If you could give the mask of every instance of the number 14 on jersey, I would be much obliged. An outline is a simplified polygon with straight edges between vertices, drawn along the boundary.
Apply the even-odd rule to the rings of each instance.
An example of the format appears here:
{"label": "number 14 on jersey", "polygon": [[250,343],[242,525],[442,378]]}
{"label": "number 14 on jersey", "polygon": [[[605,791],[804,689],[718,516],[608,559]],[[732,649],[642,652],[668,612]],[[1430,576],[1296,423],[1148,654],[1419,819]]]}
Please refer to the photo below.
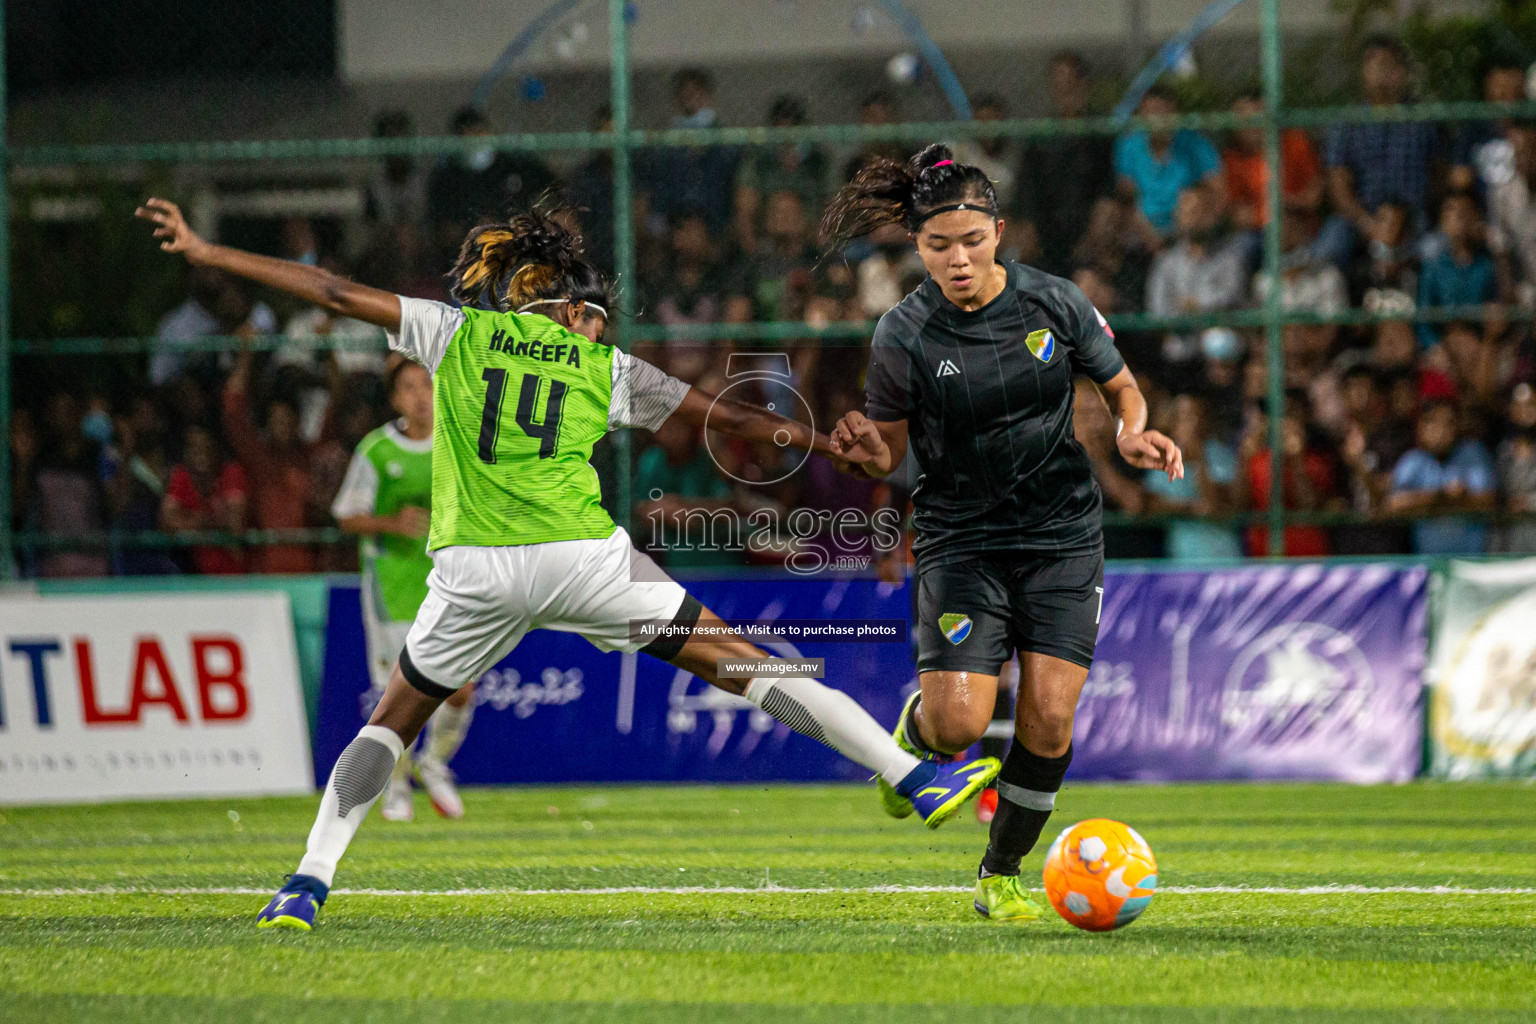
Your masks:
{"label": "number 14 on jersey", "polygon": [[[568,385],[560,380],[550,380],[541,423],[534,420],[534,412],[544,380],[538,374],[524,373],[518,397],[515,418],[517,424],[526,435],[539,441],[539,458],[551,458],[556,454],[563,407]],[[478,456],[485,464],[497,464],[496,450],[500,431],[502,406],[506,394],[508,371],[503,368],[485,368],[481,376],[487,385],[478,444]]]}

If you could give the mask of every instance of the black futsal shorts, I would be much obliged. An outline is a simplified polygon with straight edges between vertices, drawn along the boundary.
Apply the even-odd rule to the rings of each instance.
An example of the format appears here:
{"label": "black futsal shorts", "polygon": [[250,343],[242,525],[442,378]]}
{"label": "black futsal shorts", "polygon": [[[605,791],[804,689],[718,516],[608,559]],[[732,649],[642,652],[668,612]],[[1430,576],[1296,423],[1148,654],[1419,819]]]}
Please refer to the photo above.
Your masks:
{"label": "black futsal shorts", "polygon": [[992,551],[963,561],[917,565],[916,631],[919,671],[972,671],[996,676],[1016,651],[1039,653],[1089,667],[1093,659],[1102,604],[1104,563],[1102,550],[1089,555],[1058,557]]}

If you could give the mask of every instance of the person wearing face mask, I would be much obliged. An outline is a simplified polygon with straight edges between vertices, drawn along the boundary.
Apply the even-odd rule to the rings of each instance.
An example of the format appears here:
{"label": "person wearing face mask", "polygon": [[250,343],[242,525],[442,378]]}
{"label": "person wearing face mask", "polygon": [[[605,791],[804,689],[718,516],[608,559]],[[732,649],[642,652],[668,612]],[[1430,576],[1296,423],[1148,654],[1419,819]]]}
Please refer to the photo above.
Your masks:
{"label": "person wearing face mask", "polygon": [[[649,197],[651,213],[663,225],[689,211],[702,212],[713,236],[723,235],[732,222],[735,210],[735,184],[740,156],[738,147],[717,145],[678,147],[650,151],[636,166],[637,185]],[[714,104],[714,83],[708,72],[699,68],[683,68],[673,76],[673,92],[677,111],[669,126],[674,129],[705,129],[717,127],[719,120]]]}
{"label": "person wearing face mask", "polygon": [[431,173],[427,188],[428,217],[434,226],[434,243],[446,254],[454,251],[470,224],[529,205],[555,183],[555,176],[543,162],[531,154],[499,150],[489,142],[494,133],[489,119],[478,109],[468,105],[455,112],[450,124],[450,133],[474,144],[461,152],[440,156]]}
{"label": "person wearing face mask", "polygon": [[[908,699],[895,729],[896,740],[917,756],[938,760],[967,749],[982,737],[994,712],[1000,670],[1018,652],[1021,670],[1013,742],[997,782],[998,804],[976,885],[974,907],[991,921],[1038,921],[1041,911],[1019,879],[1020,862],[1038,841],[1071,760],[1074,711],[1094,656],[1103,594],[1102,500],[1089,457],[1074,437],[1074,373],[1087,374],[1115,410],[1118,451],[1133,467],[1183,477],[1182,453],[1168,437],[1147,429],[1147,405],[1103,317],[1072,282],[996,256],[1003,228],[993,187],[982,169],[956,162],[949,147],[932,144],[906,163],[874,161],[838,193],[823,217],[822,235],[834,248],[892,223],[903,226],[930,276],[879,321],[871,346],[866,382],[867,414],[849,411],[832,431],[832,448],[869,477],[888,477],[910,449],[921,474],[914,495],[919,692]],[[897,788],[882,786],[884,809],[895,818],[912,814],[912,804]]]}
{"label": "person wearing face mask", "polygon": [[[258,915],[257,926],[310,929],[327,896],[341,857],[408,746],[442,703],[511,653],[531,628],[580,634],[604,651],[645,652],[746,700],[775,719],[867,767],[914,805],[930,829],[956,815],[1001,769],[996,759],[938,765],[905,752],[853,698],[789,668],[775,673],[763,650],[745,640],[641,553],[603,507],[597,473],[590,463],[594,444],[612,430],[635,426],[654,431],[672,417],[746,440],[831,455],[827,435],[767,410],[703,391],[604,343],[612,286],[583,256],[567,211],[540,204],[510,220],[480,225],[467,234],[449,277],[458,306],[410,298],[342,279],[323,270],[208,243],[190,229],[174,203],[152,197],[135,214],[153,223],[163,250],[229,271],[389,331],[391,347],[426,368],[434,379],[431,506],[426,544],[433,562],[424,597],[379,704],[332,770],[299,868]],[[765,667],[748,679],[722,673],[721,660],[748,663]]]}
{"label": "person wearing face mask", "polygon": [[[1220,211],[1210,189],[1203,187],[1188,188],[1179,195],[1175,216],[1178,242],[1155,258],[1148,278],[1146,302],[1148,312],[1157,317],[1216,311],[1235,307],[1243,297],[1246,267],[1241,241],[1220,231]],[[1192,360],[1199,352],[1199,334],[1173,335],[1164,339],[1163,358],[1171,364]]]}

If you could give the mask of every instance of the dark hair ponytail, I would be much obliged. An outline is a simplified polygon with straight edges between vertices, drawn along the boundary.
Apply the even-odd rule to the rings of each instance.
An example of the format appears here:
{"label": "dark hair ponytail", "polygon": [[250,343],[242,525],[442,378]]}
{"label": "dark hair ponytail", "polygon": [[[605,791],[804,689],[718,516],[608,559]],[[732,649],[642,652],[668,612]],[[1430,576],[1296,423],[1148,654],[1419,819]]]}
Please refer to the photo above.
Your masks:
{"label": "dark hair ponytail", "polygon": [[952,150],[943,143],[928,146],[905,163],[879,157],[869,162],[837,193],[822,218],[820,230],[829,247],[835,249],[886,224],[900,224],[914,233],[929,216],[966,206],[996,216],[997,204],[992,183],[978,166],[955,163]]}
{"label": "dark hair ponytail", "polygon": [[452,296],[464,305],[484,304],[498,311],[515,310],[534,301],[556,299],[595,303],[606,308],[611,306],[609,282],[583,258],[580,236],[567,225],[574,219],[574,210],[553,204],[547,197],[539,200],[532,208],[502,224],[483,224],[471,230],[464,240],[458,257],[448,276]]}

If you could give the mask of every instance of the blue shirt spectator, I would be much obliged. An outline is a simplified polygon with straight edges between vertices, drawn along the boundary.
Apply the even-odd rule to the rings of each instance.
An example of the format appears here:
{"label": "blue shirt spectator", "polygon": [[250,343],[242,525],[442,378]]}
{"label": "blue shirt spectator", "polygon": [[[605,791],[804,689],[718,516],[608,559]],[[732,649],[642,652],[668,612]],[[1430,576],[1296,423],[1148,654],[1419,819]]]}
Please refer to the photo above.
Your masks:
{"label": "blue shirt spectator", "polygon": [[1146,131],[1133,132],[1116,140],[1114,156],[1116,174],[1134,184],[1140,209],[1155,229],[1165,235],[1172,231],[1179,194],[1184,190],[1215,179],[1221,168],[1219,154],[1208,140],[1192,130],[1179,129],[1159,147],[1158,140]]}
{"label": "blue shirt spectator", "polygon": [[1374,210],[1385,202],[1397,202],[1407,207],[1415,220],[1423,216],[1428,192],[1430,155],[1438,137],[1435,124],[1422,122],[1333,124],[1327,131],[1324,150],[1324,163],[1331,168],[1343,168],[1350,172],[1356,197],[1365,210]]}
{"label": "blue shirt spectator", "polygon": [[[1406,453],[1398,462],[1392,474],[1392,492],[1388,500],[1389,512],[1429,511],[1441,508],[1464,510],[1491,506],[1496,484],[1495,464],[1487,450],[1478,440],[1455,441],[1456,409],[1447,403],[1436,403],[1423,410],[1418,429],[1419,446]],[[1447,516],[1421,520],[1413,524],[1414,549],[1418,554],[1439,555],[1478,554],[1487,550],[1486,526],[1457,517]]]}
{"label": "blue shirt spectator", "polygon": [[[1420,308],[1444,306],[1473,305],[1496,301],[1498,297],[1498,279],[1494,262],[1485,249],[1486,230],[1475,201],[1469,193],[1453,193],[1443,201],[1438,228],[1446,243],[1442,250],[1422,262],[1417,301]],[[1420,344],[1427,348],[1439,341],[1439,331],[1429,323],[1419,323],[1416,328]]]}
{"label": "blue shirt spectator", "polygon": [[[1206,183],[1219,181],[1222,165],[1216,149],[1201,135],[1189,129],[1170,130],[1134,131],[1117,139],[1114,148],[1114,166],[1121,192],[1133,191],[1139,209],[1153,230],[1166,238],[1174,227],[1175,212],[1180,192]],[[1149,118],[1169,117],[1179,112],[1173,92],[1155,85],[1144,96],[1138,108],[1138,115]]]}
{"label": "blue shirt spectator", "polygon": [[[1345,267],[1361,235],[1371,236],[1374,217],[1383,204],[1396,203],[1407,209],[1411,235],[1417,237],[1425,229],[1431,153],[1439,135],[1435,125],[1421,122],[1380,122],[1331,125],[1325,136],[1324,161],[1328,169],[1328,186],[1335,213],[1324,230],[1318,246],[1334,264]],[[1408,53],[1399,39],[1382,33],[1367,38],[1361,48],[1360,81],[1364,100],[1386,114],[1402,110],[1408,82]]]}
{"label": "blue shirt spectator", "polygon": [[[1429,307],[1475,305],[1495,301],[1497,297],[1497,277],[1495,265],[1487,253],[1478,253],[1465,265],[1459,263],[1449,251],[1440,253],[1423,263],[1419,283],[1418,305],[1422,308]],[[1438,331],[1434,325],[1420,322],[1416,327],[1421,345],[1429,348],[1438,341]]]}

